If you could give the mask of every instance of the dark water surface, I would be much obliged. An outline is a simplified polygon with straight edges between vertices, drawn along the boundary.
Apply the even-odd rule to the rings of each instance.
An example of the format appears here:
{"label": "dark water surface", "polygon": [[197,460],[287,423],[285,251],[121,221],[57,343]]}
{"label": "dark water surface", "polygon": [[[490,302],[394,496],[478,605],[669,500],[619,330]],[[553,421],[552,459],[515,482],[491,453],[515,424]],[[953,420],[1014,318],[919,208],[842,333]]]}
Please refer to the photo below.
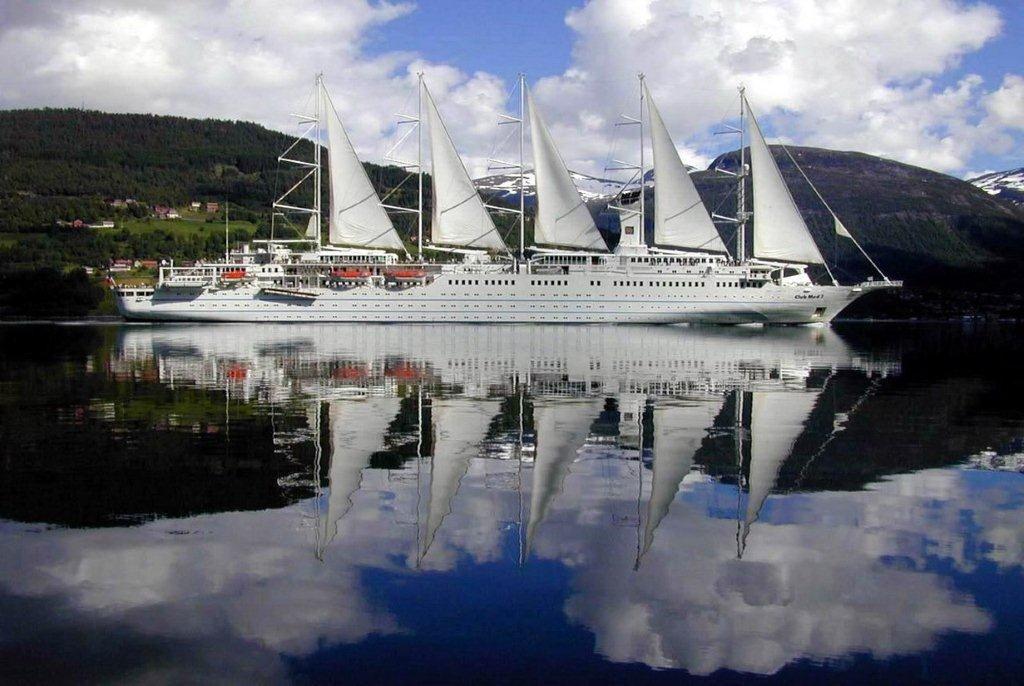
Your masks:
{"label": "dark water surface", "polygon": [[773,680],[810,683],[1019,682],[1024,676],[1024,348],[1020,329],[996,326],[849,326],[832,329],[688,328],[663,327],[238,325],[174,326],[8,325],[0,334],[0,682],[524,682],[573,683]]}

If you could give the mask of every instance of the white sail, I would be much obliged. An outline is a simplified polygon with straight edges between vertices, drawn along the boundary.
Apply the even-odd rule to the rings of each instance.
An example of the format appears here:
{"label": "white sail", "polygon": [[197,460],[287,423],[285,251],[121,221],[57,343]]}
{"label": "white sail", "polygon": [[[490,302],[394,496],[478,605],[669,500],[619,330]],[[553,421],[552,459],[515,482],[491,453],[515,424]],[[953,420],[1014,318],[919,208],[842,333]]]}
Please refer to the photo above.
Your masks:
{"label": "white sail", "polygon": [[524,558],[528,555],[538,528],[545,518],[554,499],[560,492],[571,465],[590,432],[590,427],[601,411],[601,403],[594,401],[537,403],[534,408],[534,423],[537,443],[534,463],[530,511],[527,525]]}
{"label": "white sail", "polygon": [[687,405],[656,406],[653,413],[654,431],[653,442],[654,458],[652,488],[648,506],[641,555],[645,554],[652,544],[655,531],[668,512],[683,479],[689,473],[695,455],[707,433],[724,404],[724,400],[715,402],[703,402]]}
{"label": "white sail", "polygon": [[744,545],[752,523],[756,521],[764,504],[775,485],[782,465],[790,455],[821,392],[767,391],[756,391],[752,394],[750,417],[750,466],[748,482],[748,497],[743,529],[742,541]]}
{"label": "white sail", "polygon": [[362,163],[359,159],[329,97],[324,90],[324,109],[327,122],[330,202],[329,241],[333,244],[404,251],[404,247],[370,180]]}
{"label": "white sail", "polygon": [[500,403],[496,401],[481,401],[473,399],[447,399],[433,401],[431,417],[435,432],[433,456],[431,462],[431,479],[421,558],[426,554],[444,519],[452,510],[452,504],[462,479],[468,471],[471,459],[479,454],[481,444],[485,438],[490,422],[500,411]]}
{"label": "white sail", "polygon": [[645,83],[644,89],[648,107],[654,161],[655,195],[654,243],[658,245],[725,253],[727,250],[699,195],[689,174],[680,158],[674,143]]}
{"label": "white sail", "polygon": [[607,246],[595,223],[551,137],[550,133],[534,103],[532,93],[527,90],[527,98],[536,181],[537,211],[534,232],[534,242],[543,245],[607,251]]}
{"label": "white sail", "polygon": [[311,215],[308,220],[304,236],[307,238],[315,238],[317,235],[317,219],[316,215]]}
{"label": "white sail", "polygon": [[424,84],[422,96],[424,101],[425,119],[429,133],[432,165],[433,207],[431,237],[433,244],[507,251],[507,248],[482,200],[457,151],[430,93]]}
{"label": "white sail", "polygon": [[747,105],[750,122],[750,148],[753,191],[754,239],[753,257],[768,260],[820,264],[824,264],[824,260],[788,188],[755,118]]}
{"label": "white sail", "polygon": [[331,451],[329,475],[329,494],[325,522],[323,545],[327,544],[337,535],[338,521],[352,508],[352,497],[358,490],[361,484],[363,470],[368,467],[372,454],[384,449],[385,434],[388,426],[400,411],[400,400],[396,398],[372,398],[367,400],[335,401],[329,405],[329,417],[331,432]]}

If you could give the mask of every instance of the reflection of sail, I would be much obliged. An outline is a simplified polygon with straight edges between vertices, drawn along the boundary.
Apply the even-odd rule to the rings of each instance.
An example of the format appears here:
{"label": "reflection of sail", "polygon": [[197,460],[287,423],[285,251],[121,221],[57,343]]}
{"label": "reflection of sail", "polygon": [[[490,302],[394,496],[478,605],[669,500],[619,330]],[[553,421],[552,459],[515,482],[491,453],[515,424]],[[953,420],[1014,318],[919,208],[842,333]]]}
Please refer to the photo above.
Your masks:
{"label": "reflection of sail", "polygon": [[482,401],[470,399],[445,399],[433,401],[431,417],[435,431],[434,454],[432,460],[430,488],[423,548],[420,557],[425,555],[433,541],[444,519],[452,510],[452,503],[462,480],[469,468],[471,458],[479,454],[479,446],[485,437],[491,420],[500,410],[500,403],[496,401]]}
{"label": "reflection of sail", "polygon": [[589,434],[591,424],[600,411],[602,405],[598,402],[561,401],[534,405],[534,422],[537,444],[534,464],[530,511],[527,526],[526,540],[523,559],[528,555],[538,526],[542,523],[554,499],[561,490],[570,466]]}
{"label": "reflection of sail", "polygon": [[757,520],[762,507],[775,484],[782,465],[789,456],[809,417],[820,392],[757,391],[752,393],[750,420],[750,466],[748,484],[748,497],[741,544],[741,552],[752,523]]}
{"label": "reflection of sail", "polygon": [[326,516],[323,545],[327,545],[336,535],[338,522],[352,506],[352,497],[360,487],[363,469],[367,467],[373,453],[383,449],[385,433],[388,426],[400,410],[400,398],[371,398],[366,400],[338,401],[332,402],[329,409],[331,432],[331,456],[328,506]]}
{"label": "reflection of sail", "polygon": [[654,410],[654,459],[652,488],[648,507],[641,555],[645,554],[652,544],[655,531],[662,520],[667,514],[683,479],[689,471],[696,453],[725,401],[718,401],[684,405],[656,406]]}

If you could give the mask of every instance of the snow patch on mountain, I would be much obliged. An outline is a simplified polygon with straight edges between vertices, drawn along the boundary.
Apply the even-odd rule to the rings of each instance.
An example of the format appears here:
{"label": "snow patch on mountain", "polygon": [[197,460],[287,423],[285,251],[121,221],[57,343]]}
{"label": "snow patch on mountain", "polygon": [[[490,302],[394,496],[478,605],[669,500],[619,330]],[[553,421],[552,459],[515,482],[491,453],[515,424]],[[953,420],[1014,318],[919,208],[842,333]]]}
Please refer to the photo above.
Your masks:
{"label": "snow patch on mountain", "polygon": [[[622,190],[622,182],[609,179],[601,179],[570,171],[571,176],[584,202],[609,201]],[[473,182],[486,200],[518,200],[520,178],[518,174],[496,174],[477,179]],[[532,204],[534,200],[536,185],[535,173],[531,170],[525,173],[523,181],[527,203]],[[648,172],[646,186],[653,186],[652,173]]]}
{"label": "snow patch on mountain", "polygon": [[1016,169],[998,172],[992,172],[967,180],[972,184],[992,195],[1008,201],[1019,206],[1024,206],[1024,167]]}

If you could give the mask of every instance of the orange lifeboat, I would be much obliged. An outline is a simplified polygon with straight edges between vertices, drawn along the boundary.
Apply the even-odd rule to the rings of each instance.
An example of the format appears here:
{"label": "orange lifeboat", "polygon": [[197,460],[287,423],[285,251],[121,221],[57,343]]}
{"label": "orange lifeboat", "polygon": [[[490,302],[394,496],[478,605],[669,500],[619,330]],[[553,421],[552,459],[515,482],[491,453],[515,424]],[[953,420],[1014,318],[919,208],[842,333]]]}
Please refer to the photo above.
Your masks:
{"label": "orange lifeboat", "polygon": [[331,271],[331,276],[335,278],[350,279],[359,279],[368,277],[371,275],[370,270],[363,268],[336,268]]}
{"label": "orange lifeboat", "polygon": [[387,275],[397,279],[416,279],[424,277],[426,273],[423,269],[417,268],[396,268],[387,271]]}
{"label": "orange lifeboat", "polygon": [[345,380],[358,379],[362,379],[368,377],[368,372],[364,365],[352,365],[346,364],[332,370],[331,374],[332,378]]}
{"label": "orange lifeboat", "polygon": [[404,362],[385,369],[385,376],[397,379],[408,380],[422,378],[422,373],[418,368],[412,364]]}
{"label": "orange lifeboat", "polygon": [[241,380],[247,378],[248,371],[245,366],[238,364],[233,364],[227,368],[226,373],[227,378],[234,380]]}
{"label": "orange lifeboat", "polygon": [[246,274],[246,269],[235,269],[233,270],[225,270],[221,275],[223,279],[228,280],[236,280],[240,279],[245,278]]}

